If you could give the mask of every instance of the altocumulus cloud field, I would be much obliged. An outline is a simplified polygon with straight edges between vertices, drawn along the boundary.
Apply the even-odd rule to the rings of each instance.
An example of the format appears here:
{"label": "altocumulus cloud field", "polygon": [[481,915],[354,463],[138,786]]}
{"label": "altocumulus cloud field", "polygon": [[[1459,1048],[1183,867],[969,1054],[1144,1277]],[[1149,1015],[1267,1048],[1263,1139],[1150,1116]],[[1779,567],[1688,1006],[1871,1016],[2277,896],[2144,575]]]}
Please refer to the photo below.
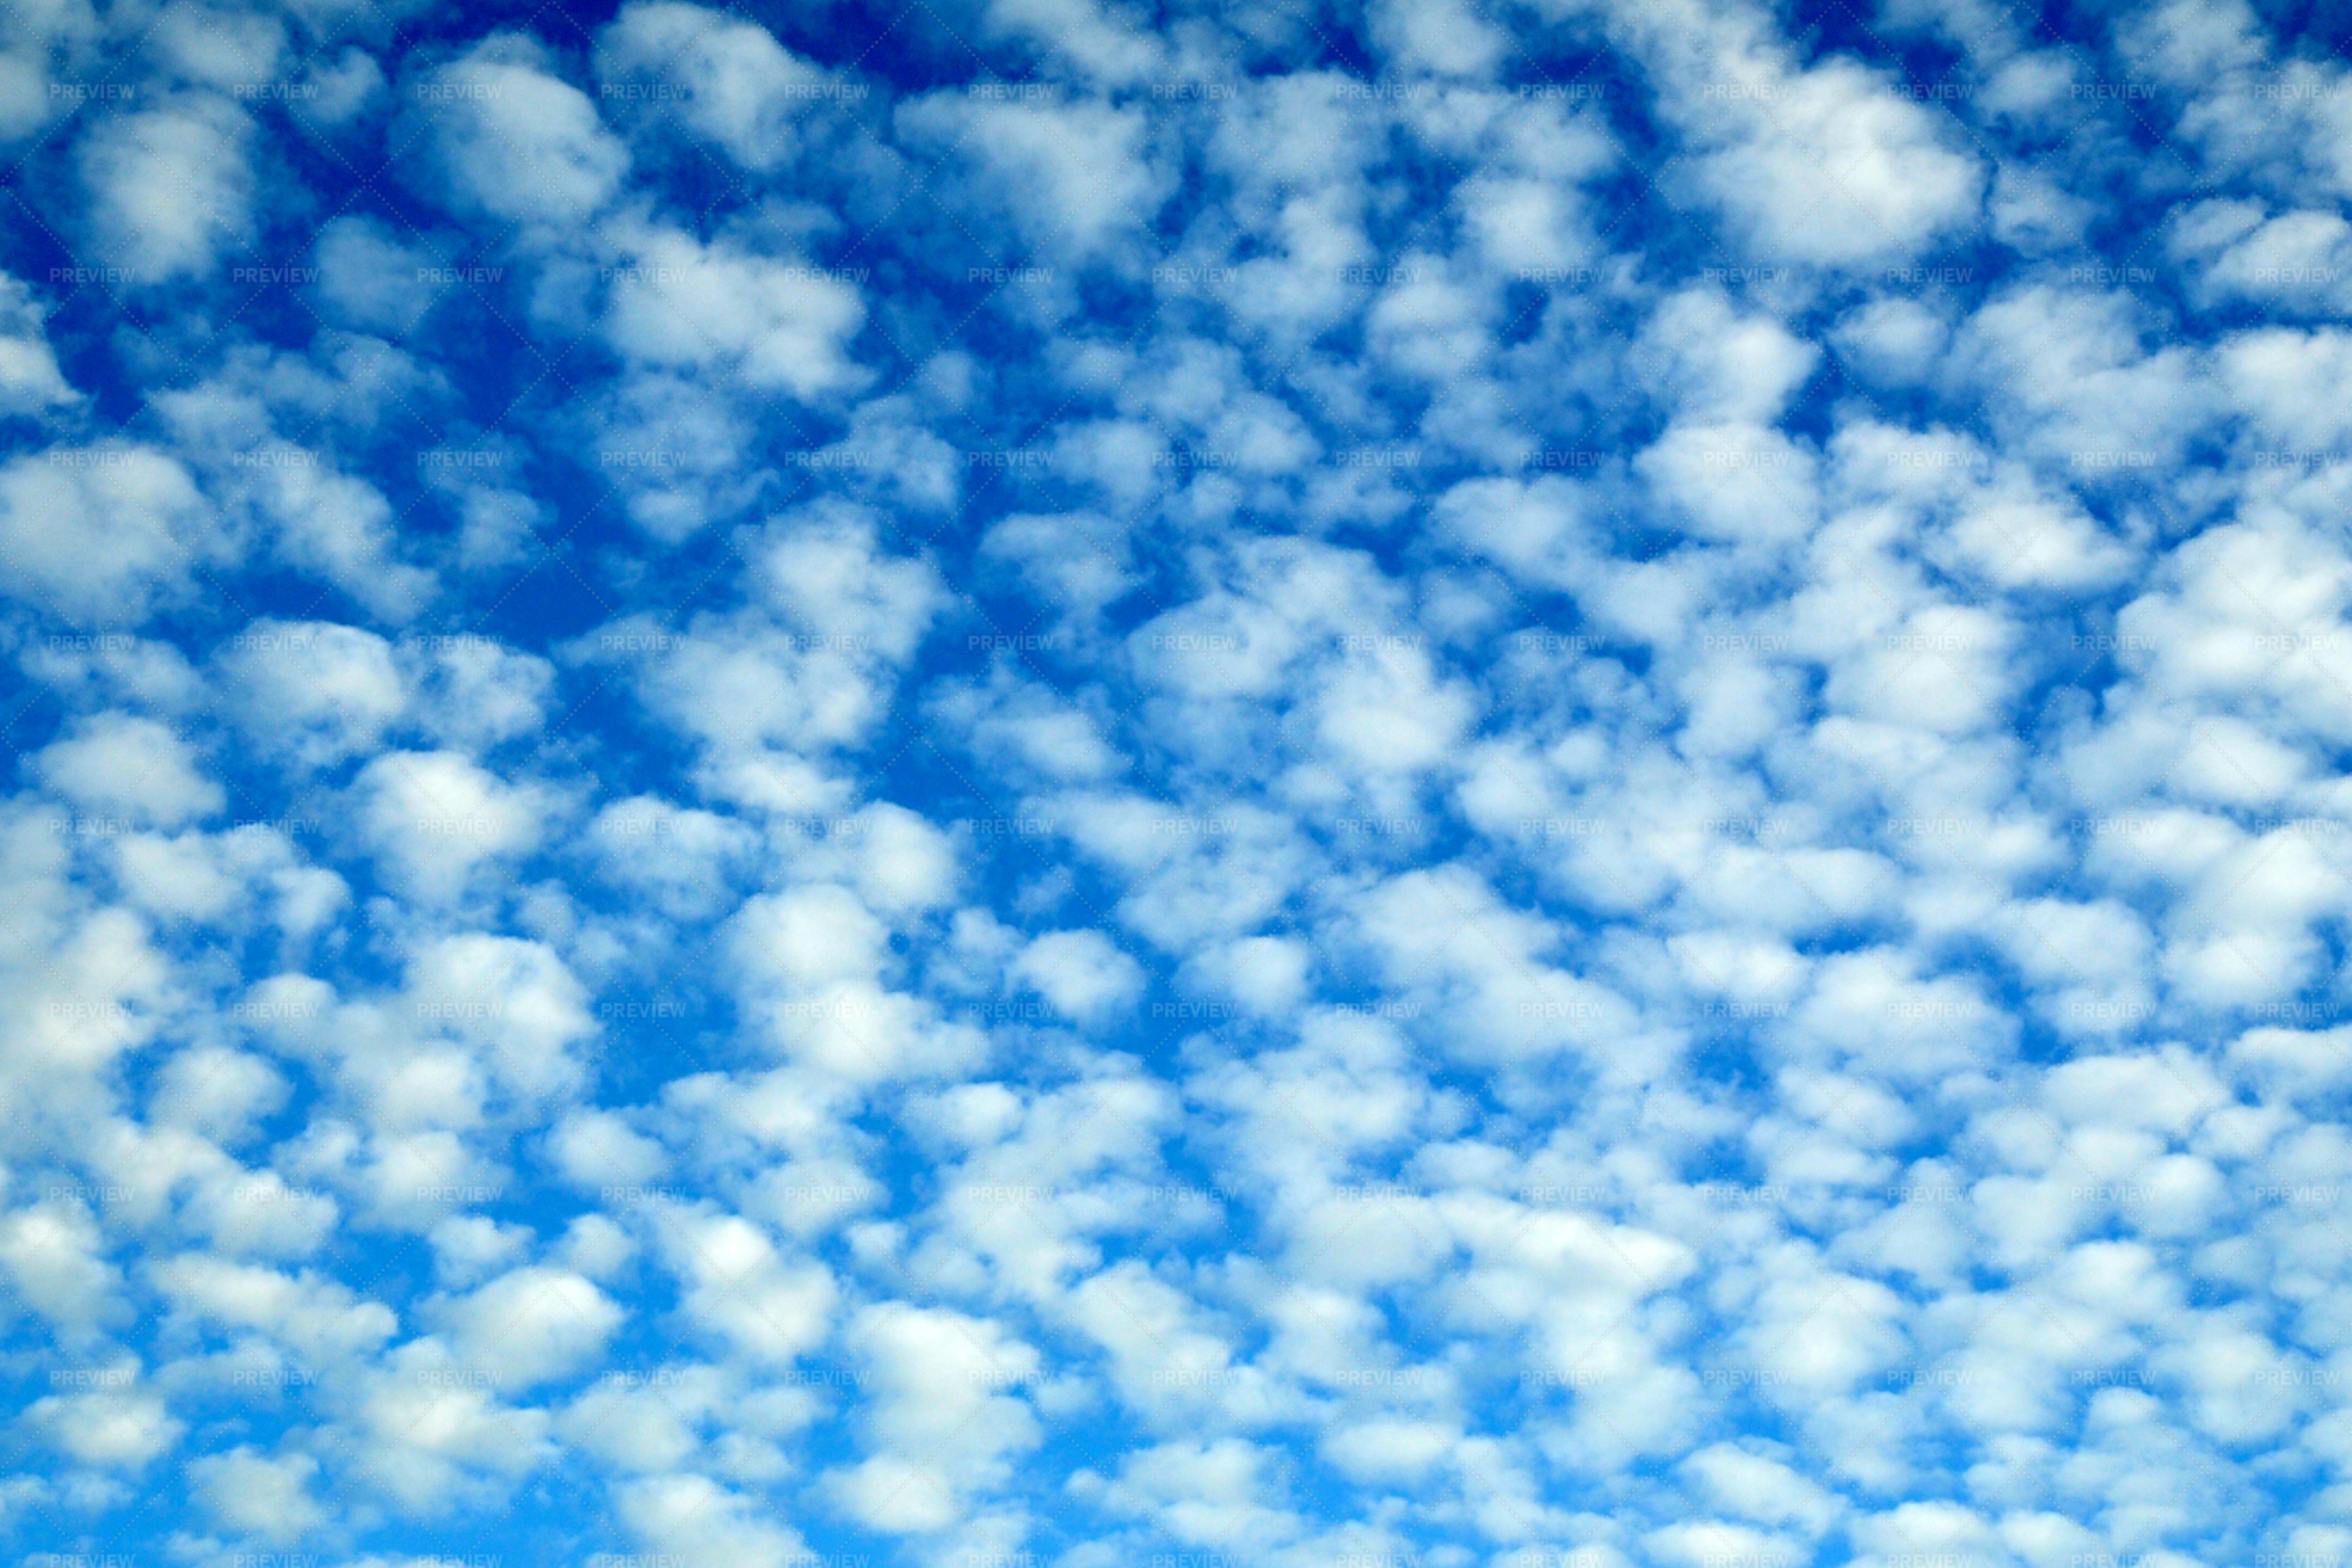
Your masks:
{"label": "altocumulus cloud field", "polygon": [[0,1556],[42,1568],[2336,1568],[2352,1557],[2352,16],[2330,5],[1479,0],[488,5],[43,0],[0,14]]}

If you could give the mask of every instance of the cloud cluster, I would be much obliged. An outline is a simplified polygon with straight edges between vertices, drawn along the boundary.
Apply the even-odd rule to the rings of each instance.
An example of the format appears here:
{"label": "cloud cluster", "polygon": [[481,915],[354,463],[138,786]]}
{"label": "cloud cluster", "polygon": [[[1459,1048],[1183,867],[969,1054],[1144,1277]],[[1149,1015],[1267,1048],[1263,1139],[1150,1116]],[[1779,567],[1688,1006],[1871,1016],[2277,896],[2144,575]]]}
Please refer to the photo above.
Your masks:
{"label": "cloud cluster", "polygon": [[0,148],[24,221],[0,241],[0,616],[12,771],[0,820],[0,1544],[27,1563],[768,1568],[1992,1568],[2340,1563],[2352,1551],[2352,575],[2351,78],[2321,16],[2202,0],[2030,19],[1964,0],[1898,0],[1806,23],[1748,2],[1389,0],[1298,13],[1066,0],[721,10],[674,0],[488,20],[409,5],[96,8],[69,0],[16,16],[0,41]]}

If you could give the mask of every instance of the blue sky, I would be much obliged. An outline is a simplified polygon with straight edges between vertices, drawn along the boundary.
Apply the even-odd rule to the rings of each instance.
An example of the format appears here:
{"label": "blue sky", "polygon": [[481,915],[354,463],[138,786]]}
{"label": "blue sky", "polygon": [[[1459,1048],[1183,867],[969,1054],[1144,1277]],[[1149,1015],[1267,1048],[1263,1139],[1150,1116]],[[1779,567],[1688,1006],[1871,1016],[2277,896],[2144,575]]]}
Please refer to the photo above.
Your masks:
{"label": "blue sky", "polygon": [[0,16],[0,637],[10,773],[0,856],[0,1552],[57,1568],[2339,1568],[2352,1550],[2352,1208],[2347,1208],[2352,712],[2352,87],[2336,10],[2214,1],[2016,12],[1960,0],[1776,10],[1736,1],[1157,7],[1074,0],[719,8],[46,3]]}

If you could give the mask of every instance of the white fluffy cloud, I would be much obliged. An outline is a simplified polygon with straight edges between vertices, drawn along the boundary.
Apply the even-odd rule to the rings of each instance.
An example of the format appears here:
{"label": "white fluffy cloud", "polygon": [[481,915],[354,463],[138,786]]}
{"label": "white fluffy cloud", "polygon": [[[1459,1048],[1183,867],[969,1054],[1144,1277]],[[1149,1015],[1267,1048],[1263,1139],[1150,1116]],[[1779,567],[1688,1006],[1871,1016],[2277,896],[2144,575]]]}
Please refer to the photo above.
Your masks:
{"label": "white fluffy cloud", "polygon": [[664,369],[690,368],[718,374],[762,392],[785,392],[807,401],[862,386],[869,377],[845,351],[866,317],[857,289],[834,272],[793,258],[775,258],[699,243],[688,234],[651,228],[613,236],[619,259],[609,270],[615,280],[604,330],[615,351],[632,361]]}
{"label": "white fluffy cloud", "polygon": [[191,1462],[189,1472],[194,1489],[216,1522],[233,1534],[280,1546],[299,1541],[325,1521],[326,1512],[309,1489],[319,1469],[317,1460],[298,1452],[277,1461],[247,1446]]}
{"label": "white fluffy cloud", "polygon": [[215,93],[194,93],[125,116],[102,119],[78,145],[82,180],[89,191],[93,275],[116,279],[115,288],[144,289],[211,273],[224,256],[250,239],[255,220],[256,180],[247,158],[255,127],[229,100]]}
{"label": "white fluffy cloud", "polygon": [[5,324],[6,336],[0,336],[0,415],[39,415],[59,410],[78,402],[79,395],[68,384],[61,372],[55,353],[45,333],[42,310],[28,288],[16,279],[0,275],[0,324]]}
{"label": "white fluffy cloud", "polygon": [[1151,145],[1150,123],[1139,110],[1086,100],[1063,104],[1019,94],[997,98],[943,92],[906,102],[898,115],[902,133],[918,146],[969,164],[977,191],[1020,240],[1013,254],[992,247],[982,253],[991,268],[1040,256],[1075,266],[1104,258],[1139,259],[1144,228],[1172,193],[1173,180]]}
{"label": "white fluffy cloud", "polygon": [[63,447],[16,457],[0,469],[0,569],[13,595],[80,625],[140,621],[155,603],[182,595],[191,566],[218,554],[215,516],[181,463],[147,447],[110,443],[84,448]]}
{"label": "white fluffy cloud", "polygon": [[1640,50],[1660,88],[1662,106],[1685,131],[1695,150],[1688,175],[1699,195],[1721,212],[1746,251],[1764,265],[1796,263],[1856,268],[1898,260],[1974,224],[1985,174],[1959,132],[1939,123],[1939,110],[1900,94],[1887,74],[1840,55],[1802,67],[1762,11],[1738,5],[1714,12],[1678,6],[1611,8],[1610,24]]}
{"label": "white fluffy cloud", "polygon": [[79,808],[99,814],[121,812],[142,826],[173,826],[221,811],[226,796],[222,787],[204,773],[193,748],[165,724],[116,712],[96,715],[36,755],[33,764],[42,781],[54,792]]}
{"label": "white fluffy cloud", "polygon": [[385,874],[404,890],[426,899],[447,900],[461,894],[477,870],[490,868],[539,844],[557,804],[544,789],[530,784],[510,784],[455,752],[395,752],[382,753],[362,769],[353,784],[354,826]]}
{"label": "white fluffy cloud", "polygon": [[641,0],[626,6],[598,37],[595,64],[604,83],[620,87],[625,100],[635,89],[656,103],[677,102],[677,115],[693,133],[719,146],[738,163],[750,170],[765,171],[789,160],[796,148],[798,118],[818,100],[839,96],[839,89],[823,71],[782,47],[765,28],[693,5]]}
{"label": "white fluffy cloud", "polygon": [[1142,989],[1142,969],[1097,931],[1048,931],[1031,942],[1011,963],[1009,972],[1049,1003],[1058,1012],[1083,1022],[1107,1016],[1122,1005],[1132,1002]]}
{"label": "white fluffy cloud", "polygon": [[615,195],[631,162],[625,146],[602,124],[590,96],[547,69],[544,52],[533,41],[513,35],[499,35],[413,84],[415,130],[431,139],[442,175],[458,202],[508,223],[572,224],[591,216]]}

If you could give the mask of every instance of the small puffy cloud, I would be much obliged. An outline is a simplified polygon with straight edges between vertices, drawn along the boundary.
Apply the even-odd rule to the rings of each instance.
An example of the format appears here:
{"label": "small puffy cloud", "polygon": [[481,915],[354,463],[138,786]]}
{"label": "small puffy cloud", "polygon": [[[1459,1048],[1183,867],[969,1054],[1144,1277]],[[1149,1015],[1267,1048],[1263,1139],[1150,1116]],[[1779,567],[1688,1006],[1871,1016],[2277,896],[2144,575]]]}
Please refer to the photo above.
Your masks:
{"label": "small puffy cloud", "polygon": [[[729,521],[756,505],[776,480],[756,459],[756,431],[744,408],[689,375],[640,370],[604,385],[583,405],[580,444],[602,483],[616,486],[629,520],[659,542],[675,544],[715,522]],[[680,329],[675,340],[683,353],[720,355],[721,351]]]}
{"label": "small puffy cloud", "polygon": [[442,179],[458,203],[499,220],[555,226],[576,223],[593,216],[616,194],[631,163],[625,146],[602,124],[592,99],[551,72],[539,45],[515,35],[497,35],[416,81],[410,134],[428,137]]}
{"label": "small puffy cloud", "polygon": [[226,253],[251,238],[257,182],[247,160],[255,128],[246,115],[224,97],[204,92],[168,100],[154,109],[98,121],[77,146],[81,180],[89,195],[89,220],[99,252],[135,288],[148,288],[208,275]]}
{"label": "small puffy cloud", "polygon": [[325,622],[292,622],[263,618],[231,637],[218,655],[226,685],[224,695],[244,734],[266,752],[283,756],[307,768],[328,766],[375,751],[388,729],[407,712],[412,690],[390,642],[362,628]]}
{"label": "small puffy cloud", "polygon": [[79,403],[80,395],[65,380],[45,331],[44,313],[29,289],[17,279],[0,273],[0,416],[44,416]]}
{"label": "small puffy cloud", "polygon": [[467,1286],[517,1263],[530,1248],[536,1237],[528,1227],[502,1224],[481,1215],[453,1214],[434,1226],[428,1235],[434,1254],[436,1279],[453,1286]]}
{"label": "small puffy cloud", "polygon": [[1283,1503],[1285,1488],[1273,1453],[1261,1446],[1235,1436],[1206,1442],[1175,1440],[1132,1451],[1122,1458],[1118,1478],[1104,1491],[1105,1501],[1115,1511],[1144,1519],[1179,1542],[1196,1547],[1234,1549],[1250,1541],[1279,1541],[1292,1534],[1297,1525]]}
{"label": "small puffy cloud", "polygon": [[1105,85],[1132,85],[1143,81],[1164,62],[1163,45],[1133,5],[1122,0],[990,0],[983,10],[983,25],[990,38],[1017,40],[1052,59],[1055,70],[1075,72],[1081,79]]}
{"label": "small puffy cloud", "polygon": [[49,1202],[0,1215],[0,1269],[5,1269],[16,1296],[59,1330],[73,1332],[95,1330],[117,1320],[126,1305],[119,1296],[122,1282],[120,1271],[105,1256],[105,1239],[89,1212],[78,1204]]}
{"label": "small puffy cloud", "polygon": [[2187,207],[2175,218],[2168,246],[2175,256],[2201,270],[2198,284],[2208,301],[2255,303],[2272,311],[2304,317],[2336,315],[2352,296],[2352,226],[2334,213],[2303,208],[2269,216],[2259,203],[2218,198]]}
{"label": "small puffy cloud", "polygon": [[273,827],[249,824],[217,835],[191,830],[171,837],[145,832],[113,841],[114,866],[129,903],[167,921],[191,921],[242,929],[267,919],[290,936],[305,936],[316,931],[348,903],[349,889],[337,873],[305,863],[289,838]]}
{"label": "small puffy cloud", "polygon": [[740,250],[724,243],[705,244],[677,229],[646,228],[625,231],[616,237],[622,258],[611,270],[615,279],[603,330],[614,351],[635,363],[660,370],[688,370],[719,374],[761,392],[785,392],[806,402],[861,387],[870,376],[847,352],[866,314],[856,287],[803,260],[774,258]]}
{"label": "small puffy cloud", "polygon": [[178,76],[218,89],[273,76],[278,71],[287,44],[285,23],[278,17],[265,15],[196,11],[191,9],[160,16],[144,41],[148,49]]}
{"label": "small puffy cloud", "polygon": [[387,85],[382,67],[366,50],[355,45],[344,47],[331,58],[322,55],[308,64],[299,85],[308,89],[302,119],[310,125],[329,129],[343,129],[375,107]]}
{"label": "small puffy cloud", "polygon": [[1966,975],[1919,975],[1915,960],[1897,950],[1874,949],[1834,956],[1821,966],[1811,996],[1790,1016],[1788,1038],[1853,1060],[1859,1070],[1901,1083],[1916,1083],[1942,1071],[2000,1060],[2014,1042],[2017,1023]]}
{"label": "small puffy cloud", "polygon": [[170,1414],[163,1399],[150,1391],[137,1389],[48,1395],[36,1400],[24,1411],[23,1421],[56,1449],[78,1463],[136,1472],[173,1448],[187,1426]]}
{"label": "small puffy cloud", "polygon": [[335,217],[321,229],[314,244],[318,296],[333,319],[350,326],[398,339],[415,330],[443,291],[428,276],[441,262],[430,250],[403,238],[376,218],[356,215]]}
{"label": "small puffy cloud", "polygon": [[948,901],[957,888],[960,868],[954,841],[921,816],[888,803],[877,803],[860,813],[847,835],[854,878],[865,900],[877,910],[899,914],[935,908]]}
{"label": "small puffy cloud", "polygon": [[766,29],[715,10],[666,0],[635,0],[598,35],[594,63],[605,83],[657,87],[677,99],[675,115],[690,132],[722,148],[740,166],[755,171],[770,170],[789,160],[797,146],[797,120],[827,91],[829,75],[782,47]]}
{"label": "small puffy cloud", "polygon": [[285,1077],[263,1057],[215,1045],[192,1045],[175,1053],[160,1069],[150,1114],[156,1122],[190,1127],[228,1146],[243,1142],[258,1121],[282,1107],[291,1093]]}
{"label": "small puffy cloud", "polygon": [[457,752],[395,751],[378,756],[361,771],[352,786],[355,832],[375,857],[380,871],[406,891],[431,900],[450,900],[461,894],[476,871],[528,853],[538,846],[559,803],[547,789],[531,784],[510,784]]}
{"label": "small puffy cloud", "polygon": [[1939,121],[1940,111],[1900,94],[1889,78],[1842,54],[1800,68],[1782,42],[1760,37],[1757,14],[1739,6],[1711,14],[1694,5],[1645,13],[1636,26],[1662,82],[1664,105],[1694,146],[1688,171],[1675,171],[1728,218],[1736,233],[1765,263],[1786,260],[1849,268],[1901,259],[1974,224],[1986,186],[1985,168]]}
{"label": "small puffy cloud", "polygon": [[746,903],[734,918],[736,956],[748,973],[768,982],[796,989],[811,989],[839,982],[870,979],[880,972],[887,957],[887,927],[846,888],[821,883],[760,897]]}
{"label": "small puffy cloud", "polygon": [[949,1310],[890,1303],[867,1310],[848,1327],[848,1337],[875,1376],[874,1393],[863,1416],[870,1455],[861,1465],[829,1476],[837,1507],[865,1527],[898,1535],[940,1530],[962,1516],[969,1492],[1006,1477],[1008,1458],[1037,1444],[1041,1429],[1025,1403],[1011,1393],[1034,1375],[1039,1363],[1035,1351],[992,1322]]}
{"label": "small puffy cloud", "polygon": [[269,524],[277,545],[289,565],[337,586],[377,616],[396,622],[412,618],[434,595],[434,574],[397,559],[398,542],[392,505],[372,483],[331,469],[299,449],[278,448],[268,455],[281,459],[258,468],[236,498]]}
{"label": "small puffy cloud", "polygon": [[1405,74],[1485,78],[1507,57],[1512,46],[1507,35],[1458,0],[1444,0],[1433,5],[1416,5],[1408,0],[1384,0],[1369,8],[1371,35],[1390,68]]}
{"label": "small puffy cloud", "polygon": [[1003,564],[1039,605],[1071,624],[1085,627],[1109,605],[1125,596],[1140,580],[1133,566],[1129,531],[1094,513],[1047,515],[1017,513],[995,522],[982,543],[983,557]]}
{"label": "small puffy cloud", "polygon": [[652,1553],[688,1568],[785,1568],[808,1555],[800,1536],[787,1525],[768,1517],[757,1502],[701,1475],[680,1473],[650,1477],[624,1485],[619,1497],[620,1513],[635,1536]]}
{"label": "small puffy cloud", "polygon": [[655,795],[636,795],[607,804],[585,827],[581,837],[607,877],[675,919],[714,912],[728,901],[733,879],[756,846],[756,836],[741,822],[707,811],[679,806]]}
{"label": "small puffy cloud", "polygon": [[1060,103],[981,99],[959,92],[932,94],[903,102],[896,115],[899,134],[927,152],[953,155],[971,172],[971,191],[1009,221],[1029,255],[1082,264],[1100,258],[1141,256],[1152,218],[1174,191],[1173,175],[1154,153],[1149,122],[1139,110],[1087,100]]}
{"label": "small puffy cloud", "polygon": [[79,624],[137,622],[156,604],[183,595],[190,568],[219,553],[215,517],[182,464],[152,448],[133,445],[106,444],[20,456],[0,468],[0,579],[14,596]]}
{"label": "small puffy cloud", "polygon": [[290,1185],[274,1170],[253,1173],[218,1171],[200,1179],[183,1214],[192,1228],[207,1238],[216,1252],[226,1256],[299,1258],[316,1255],[342,1215],[336,1201],[322,1192]]}
{"label": "small puffy cloud", "polygon": [[1063,700],[1044,683],[1023,679],[1006,661],[998,662],[985,684],[940,684],[929,693],[929,704],[947,732],[960,735],[964,744],[991,766],[1014,777],[1032,775],[1053,784],[1091,784],[1119,773],[1125,763],[1108,738],[1115,729],[1103,714]]}
{"label": "small puffy cloud", "polygon": [[1012,962],[1009,972],[1060,1014],[1082,1023],[1100,1022],[1136,1000],[1142,991],[1144,976],[1140,966],[1097,931],[1083,930],[1047,932],[1030,942]]}
{"label": "small puffy cloud", "polygon": [[111,711],[79,722],[67,736],[44,748],[30,760],[33,772],[50,790],[88,813],[123,816],[141,825],[169,827],[217,814],[227,801],[223,787],[202,771],[196,751],[163,722]]}
{"label": "small puffy cloud", "polygon": [[[1994,410],[1995,425],[2016,456],[2039,458],[2083,486],[2175,458],[2196,429],[2210,417],[2216,398],[2191,349],[2176,342],[2150,349],[2151,321],[2132,296],[2121,290],[2037,281],[2007,289],[1982,302],[1954,336],[1953,364],[1982,386],[2005,385],[2013,396]],[[2257,334],[2253,362],[2264,362],[2267,351]],[[2239,379],[2225,369],[2224,383]]]}
{"label": "small puffy cloud", "polygon": [[2293,450],[2323,451],[2352,436],[2352,416],[2345,413],[2340,394],[2352,384],[2352,335],[2331,328],[2308,331],[2284,327],[2265,327],[2226,339],[2216,351],[2217,368],[2233,400],[2263,435]]}
{"label": "small puffy cloud", "polygon": [[511,1271],[440,1306],[435,1315],[449,1334],[453,1352],[463,1363],[484,1370],[499,1386],[522,1388],[564,1377],[593,1363],[625,1320],[625,1312],[590,1280],[564,1269],[527,1266]]}
{"label": "small puffy cloud", "polygon": [[516,1095],[535,1100],[563,1094],[578,1085],[584,1073],[576,1050],[598,1028],[587,1006],[587,993],[557,953],[541,942],[480,932],[436,939],[416,954],[407,966],[404,987],[416,1018],[478,1050],[497,1079]]}
{"label": "small puffy cloud", "polygon": [[540,731],[554,681],[554,667],[543,658],[516,651],[488,637],[462,635],[422,638],[409,647],[421,726],[436,742],[477,752]]}
{"label": "small puffy cloud", "polygon": [[382,1302],[362,1296],[341,1283],[307,1269],[296,1274],[257,1265],[234,1262],[202,1253],[184,1253],[152,1264],[147,1271],[174,1311],[192,1321],[260,1334],[310,1365],[341,1364],[376,1352],[398,1330],[399,1317]]}
{"label": "small puffy cloud", "polygon": [[1366,634],[1361,639],[1365,651],[1348,658],[1327,679],[1317,698],[1317,731],[1329,756],[1353,768],[1375,774],[1411,773],[1426,770],[1449,755],[1465,732],[1475,713],[1475,699],[1462,685],[1440,679],[1423,650],[1411,637]]}
{"label": "small puffy cloud", "polygon": [[1818,363],[1821,351],[1766,314],[1739,312],[1726,297],[1710,289],[1687,289],[1661,302],[1646,327],[1646,343],[1670,365],[1673,405],[1682,416],[1706,424],[1763,425],[1778,420]]}
{"label": "small puffy cloud", "polygon": [[1360,1482],[1408,1486],[1423,1479],[1458,1449],[1463,1435],[1449,1423],[1426,1420],[1370,1420],[1326,1434],[1322,1451],[1341,1472]]}
{"label": "small puffy cloud", "polygon": [[320,1469],[316,1459],[299,1451],[274,1458],[247,1445],[191,1461],[187,1468],[193,1492],[220,1527],[237,1536],[281,1546],[298,1542],[326,1521],[327,1510],[310,1490]]}
{"label": "small puffy cloud", "polygon": [[819,649],[869,655],[896,664],[909,658],[950,599],[937,568],[928,559],[887,549],[877,515],[865,508],[825,504],[785,515],[747,542],[755,582],[769,601],[797,623]]}
{"label": "small puffy cloud", "polygon": [[365,1378],[354,1425],[361,1446],[352,1471],[411,1517],[442,1516],[461,1506],[485,1506],[550,1454],[543,1435],[549,1423],[543,1410],[503,1404],[478,1368],[452,1361],[441,1342],[428,1336],[404,1344]]}
{"label": "small puffy cloud", "polygon": [[549,1153],[565,1178],[583,1189],[644,1184],[661,1173],[669,1158],[659,1143],[634,1130],[624,1119],[609,1111],[583,1110],[572,1112],[549,1134]]}
{"label": "small puffy cloud", "polygon": [[785,1366],[831,1333],[839,1289],[832,1275],[820,1262],[786,1257],[764,1232],[741,1216],[672,1209],[664,1211],[656,1222],[656,1246],[680,1285],[680,1312],[698,1329],[752,1362]]}
{"label": "small puffy cloud", "polygon": [[1778,1458],[1724,1442],[1701,1450],[1684,1462],[1684,1470],[1716,1507],[1769,1528],[1794,1525],[1809,1535],[1820,1535],[1842,1512],[1838,1500]]}

